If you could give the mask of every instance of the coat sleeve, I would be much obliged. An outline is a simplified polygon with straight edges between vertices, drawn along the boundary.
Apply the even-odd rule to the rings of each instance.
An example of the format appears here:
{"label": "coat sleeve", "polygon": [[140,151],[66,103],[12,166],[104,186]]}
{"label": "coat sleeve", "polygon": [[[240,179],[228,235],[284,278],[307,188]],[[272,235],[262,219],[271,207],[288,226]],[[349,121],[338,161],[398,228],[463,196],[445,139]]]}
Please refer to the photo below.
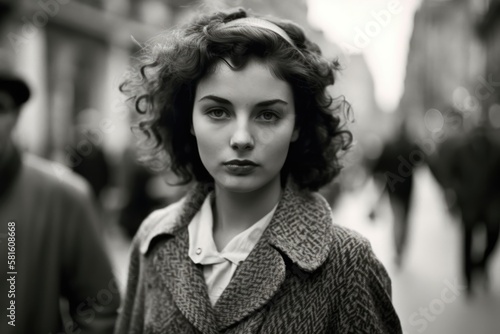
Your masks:
{"label": "coat sleeve", "polygon": [[62,294],[68,302],[69,321],[65,321],[65,332],[87,334],[112,334],[117,317],[117,310],[120,304],[120,293],[113,272],[109,257],[101,237],[102,231],[96,211],[88,192],[72,191],[68,190],[54,195],[61,202],[61,207],[54,215],[55,220],[61,221],[63,236],[61,243],[62,273]]}
{"label": "coat sleeve", "polygon": [[139,242],[137,238],[135,238],[132,246],[129,269],[125,297],[119,313],[117,324],[115,330],[115,334],[138,334],[143,333],[144,317],[144,298],[143,275],[141,265],[141,259],[142,255],[139,250]]}
{"label": "coat sleeve", "polygon": [[340,333],[390,334],[402,334],[402,330],[399,318],[393,306],[391,298],[391,281],[385,269],[373,252],[368,241],[364,239],[354,253],[355,262],[354,269],[351,273],[349,281],[350,290],[343,302],[342,308],[346,311],[346,315],[341,323]]}

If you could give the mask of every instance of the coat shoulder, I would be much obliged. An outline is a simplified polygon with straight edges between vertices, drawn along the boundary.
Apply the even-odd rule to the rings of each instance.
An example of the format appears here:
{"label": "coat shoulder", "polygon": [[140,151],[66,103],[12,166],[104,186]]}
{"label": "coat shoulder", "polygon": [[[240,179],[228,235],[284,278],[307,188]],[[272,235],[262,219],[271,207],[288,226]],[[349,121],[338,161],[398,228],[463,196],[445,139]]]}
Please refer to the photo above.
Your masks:
{"label": "coat shoulder", "polygon": [[390,297],[392,293],[390,276],[382,263],[374,253],[370,243],[364,236],[348,228],[337,226],[333,226],[335,236],[333,246],[331,250],[329,260],[335,270],[334,275],[339,279],[347,279],[351,284],[364,286],[363,289],[368,285],[374,286],[385,294]]}
{"label": "coat shoulder", "polygon": [[343,305],[342,312],[336,315],[335,326],[340,333],[402,333],[400,322],[391,300],[392,293],[391,280],[384,266],[373,252],[370,242],[358,233],[347,228],[338,226],[334,226],[335,235],[334,242],[329,259],[331,266],[330,277],[339,288],[336,292],[337,303]]}
{"label": "coat shoulder", "polygon": [[344,252],[363,251],[363,249],[367,247],[369,248],[371,247],[370,243],[367,238],[363,236],[359,233],[349,228],[337,225],[333,225],[333,231],[335,238],[334,244],[338,247],[334,247],[337,251]]}
{"label": "coat shoulder", "polygon": [[148,249],[150,241],[156,236],[160,234],[168,234],[174,232],[179,222],[179,218],[183,210],[183,205],[185,201],[185,198],[182,199],[163,208],[153,211],[141,224],[139,229],[134,238],[134,242],[140,249],[142,253],[146,253]]}
{"label": "coat shoulder", "polygon": [[[340,266],[345,269],[362,270],[369,269],[373,267],[380,267],[380,263],[373,252],[371,245],[368,239],[357,232],[345,227],[334,225],[333,228],[333,235],[334,233],[333,244],[330,253],[329,260],[335,263],[335,266]],[[343,270],[347,273],[352,272],[349,270]]]}

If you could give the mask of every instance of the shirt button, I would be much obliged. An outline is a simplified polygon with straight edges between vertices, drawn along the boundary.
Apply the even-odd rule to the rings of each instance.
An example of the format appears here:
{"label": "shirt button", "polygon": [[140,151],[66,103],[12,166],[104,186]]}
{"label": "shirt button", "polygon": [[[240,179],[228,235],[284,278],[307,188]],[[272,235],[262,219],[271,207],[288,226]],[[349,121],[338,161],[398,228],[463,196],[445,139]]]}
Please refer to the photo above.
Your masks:
{"label": "shirt button", "polygon": [[196,253],[198,255],[200,255],[202,251],[202,249],[201,248],[197,248]]}

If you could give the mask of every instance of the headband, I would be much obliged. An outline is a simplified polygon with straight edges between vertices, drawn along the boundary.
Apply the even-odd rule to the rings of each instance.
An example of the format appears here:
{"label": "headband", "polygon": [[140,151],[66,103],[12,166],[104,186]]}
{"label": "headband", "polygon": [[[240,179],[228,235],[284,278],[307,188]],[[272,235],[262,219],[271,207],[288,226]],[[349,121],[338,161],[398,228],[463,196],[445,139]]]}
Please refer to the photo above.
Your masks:
{"label": "headband", "polygon": [[293,47],[302,55],[304,54],[300,51],[297,47],[293,41],[287,33],[281,28],[277,25],[269,21],[263,19],[252,17],[246,17],[230,21],[224,24],[223,28],[242,27],[253,27],[268,30],[273,32],[277,34],[288,43]]}

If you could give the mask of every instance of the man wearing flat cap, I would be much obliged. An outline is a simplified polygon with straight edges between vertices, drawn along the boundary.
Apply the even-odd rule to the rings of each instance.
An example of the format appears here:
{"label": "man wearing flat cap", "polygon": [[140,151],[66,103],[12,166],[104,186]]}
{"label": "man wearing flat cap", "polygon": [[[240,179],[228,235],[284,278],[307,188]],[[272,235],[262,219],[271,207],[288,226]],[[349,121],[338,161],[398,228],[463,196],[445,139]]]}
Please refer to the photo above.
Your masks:
{"label": "man wearing flat cap", "polygon": [[30,97],[30,91],[26,83],[7,66],[8,62],[0,57],[0,259],[1,263],[0,283],[0,334],[24,333],[112,333],[120,300],[119,291],[100,237],[96,214],[91,199],[88,184],[80,177],[68,170],[64,173],[54,174],[53,163],[26,153],[21,153],[11,137],[22,106]]}

